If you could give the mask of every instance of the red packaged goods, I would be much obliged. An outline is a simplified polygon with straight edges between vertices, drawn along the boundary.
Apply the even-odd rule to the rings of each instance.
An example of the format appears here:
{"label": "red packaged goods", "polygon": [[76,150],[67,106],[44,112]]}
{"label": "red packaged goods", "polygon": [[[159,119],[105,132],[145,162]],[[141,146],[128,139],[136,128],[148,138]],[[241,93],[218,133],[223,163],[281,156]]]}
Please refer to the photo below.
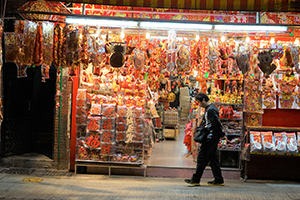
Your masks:
{"label": "red packaged goods", "polygon": [[93,104],[91,105],[90,114],[93,115],[100,115],[101,113],[101,104]]}
{"label": "red packaged goods", "polygon": [[93,117],[89,116],[88,118],[88,122],[87,126],[88,130],[93,131],[99,131],[100,129],[100,119],[102,118],[98,117]]}
{"label": "red packaged goods", "polygon": [[250,131],[250,136],[251,148],[251,152],[260,152],[262,149],[261,133],[260,132]]}
{"label": "red packaged goods", "polygon": [[272,131],[268,131],[270,132],[261,132],[262,141],[263,147],[263,151],[266,152],[274,152],[276,150],[275,147],[274,140],[273,136]]}
{"label": "red packaged goods", "polygon": [[296,134],[294,133],[286,133],[287,143],[287,152],[290,153],[298,153],[296,138]]}
{"label": "red packaged goods", "polygon": [[286,133],[284,132],[280,132],[282,133],[274,133],[275,144],[276,150],[279,153],[286,153]]}
{"label": "red packaged goods", "polygon": [[300,132],[297,132],[297,145],[299,151],[300,149]]}

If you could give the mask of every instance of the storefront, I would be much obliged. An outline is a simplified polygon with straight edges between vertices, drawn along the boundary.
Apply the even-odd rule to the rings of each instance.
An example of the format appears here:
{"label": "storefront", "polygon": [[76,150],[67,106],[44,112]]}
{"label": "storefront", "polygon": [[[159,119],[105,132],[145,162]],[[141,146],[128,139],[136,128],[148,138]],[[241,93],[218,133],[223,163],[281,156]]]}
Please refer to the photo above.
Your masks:
{"label": "storefront", "polygon": [[[43,63],[43,75],[46,80],[51,58],[58,71],[56,98],[56,114],[58,131],[55,135],[55,158],[60,163],[60,158],[67,160],[70,154],[70,170],[75,170],[75,164],[143,165],[153,159],[154,152],[173,142],[177,145],[185,145],[192,156],[186,157],[193,163],[198,147],[193,141],[194,130],[201,117],[201,112],[191,98],[193,92],[200,91],[210,94],[211,101],[216,103],[220,110],[220,115],[227,137],[220,141],[219,148],[221,167],[242,169],[242,175],[251,178],[261,178],[252,166],[266,157],[278,159],[297,167],[299,140],[299,125],[297,119],[300,115],[299,94],[299,31],[296,26],[300,23],[298,13],[292,13],[293,3],[287,8],[279,7],[270,1],[264,5],[250,1],[246,4],[230,1],[215,3],[200,1],[199,5],[190,1],[175,3],[171,1],[144,2],[135,4],[114,4],[108,1],[105,5],[77,3],[66,4],[65,11],[57,14],[48,10],[37,10],[19,9],[21,14],[33,17],[34,14],[53,15],[40,24],[24,21],[24,27],[31,27],[25,42],[37,43],[43,37],[42,44],[35,47],[45,47],[34,58],[37,65]],[[5,45],[19,46],[17,38],[14,44],[8,43],[9,37],[18,37],[17,29],[23,21],[15,24],[15,33],[4,33]],[[32,63],[25,59],[20,61],[14,53],[6,51],[6,62],[20,62],[27,65]],[[177,159],[181,159],[187,153],[186,149],[177,147],[180,151]],[[180,123],[185,124],[185,132],[179,131]],[[180,136],[185,144],[175,142]],[[285,138],[285,149],[279,146]],[[71,143],[61,147],[61,142],[68,143],[69,138]],[[247,152],[251,146],[251,161]],[[163,141],[164,138],[176,139],[172,141]],[[55,19],[64,22],[54,24]],[[289,173],[286,176],[281,178],[292,178]],[[157,155],[169,152],[156,152]],[[278,13],[272,11],[291,11]],[[252,12],[257,10],[270,12]],[[70,113],[71,121],[67,120]]]}

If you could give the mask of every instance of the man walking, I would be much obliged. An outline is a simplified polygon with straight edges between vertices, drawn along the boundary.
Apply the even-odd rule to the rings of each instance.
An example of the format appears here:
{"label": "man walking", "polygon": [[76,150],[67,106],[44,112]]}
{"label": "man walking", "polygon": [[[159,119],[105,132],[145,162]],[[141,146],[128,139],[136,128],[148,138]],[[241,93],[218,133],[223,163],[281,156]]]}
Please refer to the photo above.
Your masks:
{"label": "man walking", "polygon": [[208,133],[206,140],[202,143],[200,151],[198,154],[197,159],[196,173],[192,177],[191,179],[185,179],[186,183],[193,186],[200,186],[200,181],[204,170],[209,162],[211,167],[214,178],[214,180],[207,183],[210,185],[215,185],[224,186],[224,179],[223,179],[218,158],[217,150],[219,139],[225,135],[222,129],[222,125],[219,118],[219,112],[217,107],[213,104],[209,102],[209,98],[205,93],[200,93],[196,95],[195,99],[201,107],[205,108],[205,112],[202,120],[200,126],[205,129]]}

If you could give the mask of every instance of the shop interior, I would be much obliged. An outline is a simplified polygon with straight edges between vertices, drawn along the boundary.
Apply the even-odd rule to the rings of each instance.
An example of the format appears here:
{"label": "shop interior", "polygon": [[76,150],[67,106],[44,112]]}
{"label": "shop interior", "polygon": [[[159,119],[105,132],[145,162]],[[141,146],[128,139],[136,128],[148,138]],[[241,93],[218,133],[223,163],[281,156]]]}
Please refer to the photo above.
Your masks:
{"label": "shop interior", "polygon": [[[269,13],[259,13],[223,12],[200,12],[193,14],[189,11],[184,11],[186,16],[195,17],[195,21],[186,19],[166,20],[169,12],[173,17],[182,16],[174,11],[157,12],[151,17],[143,16],[152,13],[139,9],[131,11],[114,6],[115,11],[107,15],[107,9],[95,9],[95,12],[105,12],[101,18],[90,14],[79,16],[83,12],[93,11],[93,8],[83,9],[81,4],[74,4],[72,8],[67,8],[74,14],[63,15],[63,21],[56,23],[45,20],[40,21],[16,20],[14,24],[14,32],[4,32],[4,41],[5,63],[17,63],[19,67],[17,73],[19,78],[26,78],[24,71],[40,66],[42,83],[51,81],[52,88],[56,85],[56,98],[55,107],[61,109],[61,102],[56,101],[63,95],[62,78],[67,75],[68,81],[72,82],[72,94],[74,98],[70,99],[73,107],[71,118],[68,122],[71,140],[70,159],[71,164],[74,155],[75,165],[104,164],[194,168],[199,145],[193,141],[195,130],[201,120],[203,111],[192,97],[198,92],[203,92],[208,94],[212,103],[216,104],[220,112],[220,117],[226,136],[220,140],[218,152],[222,168],[248,171],[243,167],[249,161],[249,157],[278,156],[297,157],[300,139],[297,121],[289,116],[298,116],[300,107],[299,30],[297,26],[285,25],[280,15]],[[274,19],[277,23],[266,23],[266,17]],[[224,23],[217,22],[222,15]],[[33,49],[28,49],[31,43],[35,45]],[[49,71],[52,77],[56,72],[56,79],[49,76]],[[258,19],[257,14],[261,14],[262,20]],[[120,18],[122,14],[128,17]]]}

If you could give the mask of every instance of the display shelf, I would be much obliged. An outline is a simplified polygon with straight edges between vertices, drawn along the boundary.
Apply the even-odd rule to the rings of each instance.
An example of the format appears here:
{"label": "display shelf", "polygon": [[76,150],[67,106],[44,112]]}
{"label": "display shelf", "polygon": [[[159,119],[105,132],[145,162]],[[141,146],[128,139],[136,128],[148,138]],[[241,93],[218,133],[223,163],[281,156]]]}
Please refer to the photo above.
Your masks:
{"label": "display shelf", "polygon": [[238,149],[228,149],[230,148],[226,149],[222,148],[218,148],[219,151],[235,151],[240,152],[242,150]]}
{"label": "display shelf", "polygon": [[218,102],[214,102],[214,104],[218,105],[222,105],[235,106],[243,106],[243,104],[233,103],[224,103]]}
{"label": "display shelf", "polygon": [[240,118],[220,118],[221,121],[241,121],[244,119]]}
{"label": "display shelf", "polygon": [[269,153],[253,152],[251,152],[250,155],[257,155],[262,156],[266,156],[270,157],[268,156],[281,157],[300,157],[300,153],[293,154],[289,153],[273,153],[275,152]]}

